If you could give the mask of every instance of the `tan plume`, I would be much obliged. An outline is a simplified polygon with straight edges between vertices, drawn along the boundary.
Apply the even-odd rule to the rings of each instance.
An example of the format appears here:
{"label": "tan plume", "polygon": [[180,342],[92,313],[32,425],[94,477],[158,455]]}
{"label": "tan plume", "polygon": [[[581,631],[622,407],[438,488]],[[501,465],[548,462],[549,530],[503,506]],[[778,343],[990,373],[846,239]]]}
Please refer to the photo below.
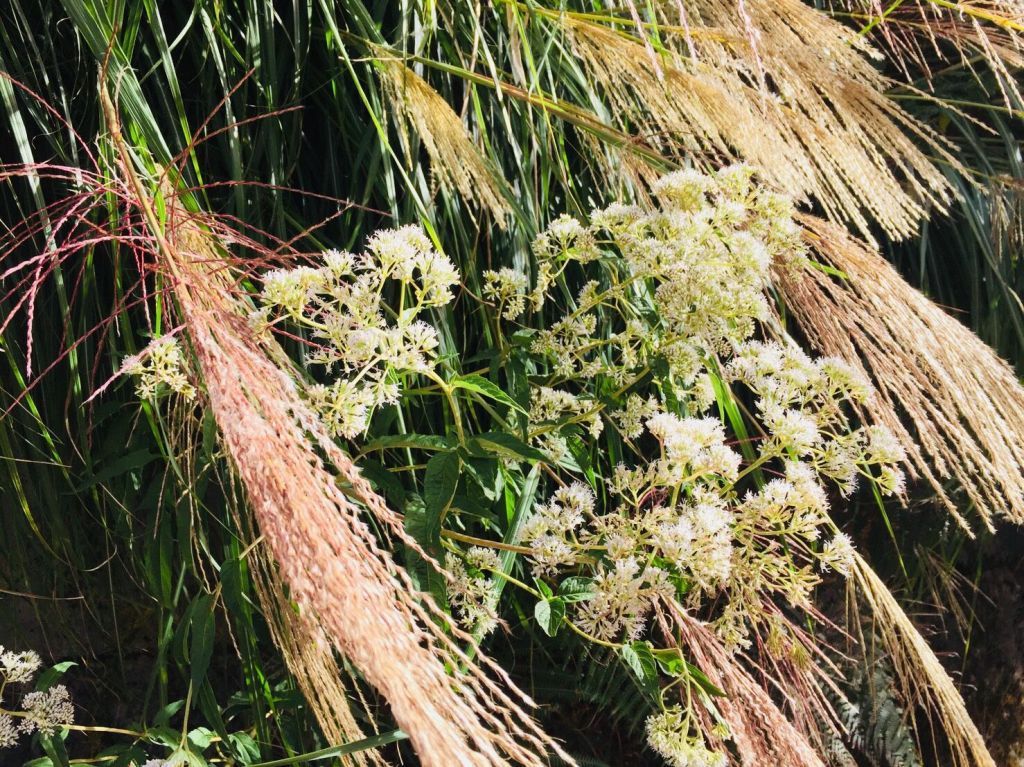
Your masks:
{"label": "tan plume", "polygon": [[945,487],[951,479],[959,485],[983,523],[992,529],[997,515],[1019,524],[1024,521],[1024,391],[1011,367],[963,325],[912,287],[875,250],[838,227],[808,216],[802,219],[817,259],[845,275],[841,279],[814,268],[777,275],[789,311],[819,352],[840,357],[860,366],[876,385],[877,393],[866,406],[866,417],[890,427],[907,448],[910,468],[930,484],[949,511],[968,532],[971,527]]}
{"label": "tan plume", "polygon": [[1017,70],[1024,67],[1024,3],[1020,0],[973,0],[969,3],[946,0],[908,0],[897,4],[875,0],[846,0],[841,5],[853,13],[855,19],[887,50],[889,57],[901,70],[909,82],[923,75],[930,80],[935,62],[940,66],[963,63],[972,67],[976,56],[982,57],[996,77],[1006,108],[1011,109],[1022,102]]}
{"label": "tan plume", "polygon": [[789,767],[825,767],[823,762],[808,739],[791,723],[766,691],[741,664],[740,657],[726,648],[718,636],[706,626],[690,616],[678,604],[669,606],[682,643],[698,667],[711,674],[714,682],[726,693],[725,697],[715,698],[714,703],[729,726],[731,740],[744,767],[761,767],[765,765],[785,765]]}
{"label": "tan plume", "polygon": [[403,62],[378,49],[378,71],[393,108],[404,129],[400,134],[407,154],[409,150],[407,129],[411,127],[419,137],[430,159],[432,172],[441,183],[456,191],[466,200],[476,202],[480,207],[489,211],[498,227],[505,228],[511,210],[502,192],[503,178],[500,172],[481,152],[470,136],[463,122],[443,97]]}
{"label": "tan plume", "polygon": [[254,336],[223,260],[209,261],[210,242],[198,254],[187,246],[196,229],[188,226],[180,240],[173,223],[165,231],[136,172],[120,130],[116,111],[104,86],[100,97],[131,197],[142,210],[149,232],[157,243],[154,256],[171,281],[173,293],[206,390],[206,403],[218,427],[221,444],[242,487],[291,598],[387,701],[397,722],[409,735],[422,763],[430,767],[495,767],[511,763],[541,767],[551,751],[573,762],[539,727],[524,709],[532,703],[513,686],[505,674],[482,654],[472,661],[457,644],[470,638],[461,632],[446,633],[447,616],[430,598],[415,591],[408,576],[379,543],[352,497],[360,499],[388,530],[402,537],[401,523],[359,475],[351,460],[331,439],[304,400],[290,369]]}
{"label": "tan plume", "polygon": [[859,593],[872,612],[876,628],[886,650],[906,699],[912,703],[921,703],[930,716],[938,717],[956,767],[996,767],[977,728],[967,712],[961,695],[934,653],[877,574],[859,554],[855,554],[853,570]]}
{"label": "tan plume", "polygon": [[909,237],[932,209],[944,209],[953,195],[947,181],[918,143],[948,164],[958,165],[943,140],[896,105],[884,94],[891,84],[869,61],[874,52],[852,31],[799,0],[743,0],[741,14],[735,0],[698,0],[686,3],[686,13],[680,17],[677,2],[661,5],[664,34],[663,62],[658,72],[651,67],[644,34],[633,34],[569,14],[558,17],[574,50],[590,76],[603,87],[615,120],[645,126],[644,138],[668,156],[694,155],[713,164],[738,160],[760,167],[765,181],[802,199],[818,201],[832,220],[848,223],[868,237],[873,222],[895,237]]}

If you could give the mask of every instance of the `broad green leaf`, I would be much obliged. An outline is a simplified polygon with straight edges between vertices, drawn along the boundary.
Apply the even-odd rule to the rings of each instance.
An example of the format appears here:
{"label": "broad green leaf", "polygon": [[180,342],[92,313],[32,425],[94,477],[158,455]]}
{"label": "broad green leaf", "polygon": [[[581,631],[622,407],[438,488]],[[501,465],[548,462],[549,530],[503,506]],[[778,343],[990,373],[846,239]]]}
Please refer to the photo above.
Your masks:
{"label": "broad green leaf", "polygon": [[650,644],[642,641],[634,641],[622,647],[620,651],[622,659],[633,672],[643,685],[647,686],[657,681],[657,664],[651,650]]}
{"label": "broad green leaf", "polygon": [[565,616],[565,603],[560,597],[538,601],[535,606],[534,611],[534,616],[540,626],[548,636],[555,636],[558,632],[561,626]]}
{"label": "broad green leaf", "polygon": [[570,576],[562,581],[559,585],[558,592],[559,596],[567,603],[585,601],[593,598],[596,594],[593,579],[582,576]]}
{"label": "broad green leaf", "polygon": [[448,438],[436,435],[424,434],[399,434],[380,437],[369,442],[363,446],[360,455],[364,455],[378,450],[408,448],[438,451],[438,450],[447,451],[452,447]]}
{"label": "broad green leaf", "polygon": [[427,514],[428,524],[431,528],[428,532],[433,533],[432,529],[435,525],[439,534],[441,520],[448,508],[458,485],[462,463],[459,455],[453,452],[434,455],[427,463],[424,481],[424,501]]}
{"label": "broad green leaf", "polygon": [[530,446],[515,436],[502,432],[495,431],[477,435],[470,439],[468,446],[472,453],[494,454],[507,459],[549,463],[550,459],[542,452]]}
{"label": "broad green leaf", "polygon": [[449,386],[454,389],[463,389],[475,392],[526,414],[526,410],[507,393],[491,381],[478,375],[461,376],[449,381]]}

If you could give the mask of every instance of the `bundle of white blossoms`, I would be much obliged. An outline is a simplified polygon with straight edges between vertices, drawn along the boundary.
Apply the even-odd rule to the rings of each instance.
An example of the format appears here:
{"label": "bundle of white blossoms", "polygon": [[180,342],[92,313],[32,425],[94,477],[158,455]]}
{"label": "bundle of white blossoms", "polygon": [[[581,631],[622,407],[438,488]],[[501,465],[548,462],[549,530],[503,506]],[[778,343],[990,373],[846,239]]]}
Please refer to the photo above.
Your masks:
{"label": "bundle of white blossoms", "polygon": [[153,399],[165,393],[175,393],[189,401],[196,397],[196,391],[187,374],[185,362],[179,342],[171,336],[162,336],[152,340],[139,354],[126,360],[123,366],[123,372],[136,377],[136,392],[141,399]]}
{"label": "bundle of white blossoms", "polygon": [[9,686],[29,684],[41,665],[40,657],[33,651],[19,652],[8,651],[0,645],[0,748],[8,748],[16,745],[20,737],[37,731],[44,736],[53,736],[61,726],[73,723],[74,712],[69,693],[65,685],[54,685],[43,691],[29,692],[23,696],[20,708],[16,710],[5,710],[4,694]]}
{"label": "bundle of white blossoms", "polygon": [[[614,426],[636,459],[616,465],[605,479],[566,482],[535,509],[522,534],[540,597],[549,599],[571,581],[573,597],[559,606],[570,628],[603,644],[624,648],[649,635],[658,604],[695,613],[710,621],[728,647],[749,648],[753,631],[766,638],[769,650],[786,629],[776,598],[796,609],[811,608],[811,593],[826,570],[848,575],[853,557],[852,542],[829,517],[828,483],[847,496],[861,477],[871,479],[885,495],[903,491],[903,450],[888,429],[850,424],[849,408],[870,395],[870,385],[855,368],[836,358],[813,359],[790,342],[751,340],[759,327],[770,327],[769,291],[772,267],[795,268],[807,259],[790,201],[753,184],[750,169],[735,165],[710,176],[691,170],[670,174],[654,185],[655,205],[644,207],[615,204],[593,213],[589,226],[563,215],[534,244],[538,264],[534,289],[525,275],[506,269],[488,274],[486,293],[506,321],[553,304],[548,290],[570,267],[586,281],[557,319],[533,333],[530,351],[549,368],[548,378],[536,374],[531,391],[529,439],[560,466],[569,451],[564,434],[568,428],[593,446],[606,425]],[[722,765],[726,757],[707,749],[697,721],[676,706],[648,720],[649,744],[673,765]],[[730,438],[721,416],[704,415],[734,394],[753,404],[754,439]],[[463,580],[456,599],[460,612],[493,625],[492,614],[472,605],[473,594],[491,594],[483,565]],[[609,399],[620,402],[618,411],[607,412]]]}
{"label": "bundle of white blossoms", "polygon": [[291,320],[308,331],[313,347],[307,361],[321,365],[336,378],[329,384],[314,384],[306,389],[311,402],[332,434],[352,439],[364,431],[375,408],[398,401],[401,373],[432,373],[439,341],[435,328],[420,318],[426,311],[452,302],[452,287],[459,283],[459,274],[450,260],[436,251],[420,227],[408,226],[399,229],[378,231],[367,243],[367,252],[360,255],[333,250],[323,254],[321,266],[274,270],[263,276],[262,307],[253,318],[256,325],[265,327],[272,315]]}

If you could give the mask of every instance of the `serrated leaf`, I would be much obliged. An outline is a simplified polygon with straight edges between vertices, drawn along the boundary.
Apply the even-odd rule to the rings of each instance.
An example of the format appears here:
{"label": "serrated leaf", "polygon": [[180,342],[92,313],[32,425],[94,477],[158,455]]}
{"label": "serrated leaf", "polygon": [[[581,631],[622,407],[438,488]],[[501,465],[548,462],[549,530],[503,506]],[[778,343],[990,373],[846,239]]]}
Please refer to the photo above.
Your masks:
{"label": "serrated leaf", "polygon": [[244,732],[236,732],[228,735],[228,744],[232,752],[242,765],[249,765],[259,760],[260,756],[259,746],[249,734]]}
{"label": "serrated leaf", "polygon": [[427,514],[428,532],[433,538],[435,526],[439,536],[441,519],[451,503],[458,485],[462,461],[459,455],[454,452],[437,454],[427,462],[424,480],[424,501]]}
{"label": "serrated leaf", "polygon": [[205,750],[213,741],[217,736],[213,731],[205,727],[198,727],[188,732],[188,741],[196,748],[201,751]]}
{"label": "serrated leaf", "polygon": [[558,591],[559,596],[567,603],[586,601],[593,598],[596,594],[593,583],[593,579],[582,576],[570,576],[562,581],[559,586]]}
{"label": "serrated leaf", "polygon": [[561,598],[556,597],[551,599],[538,601],[535,606],[534,611],[534,616],[540,626],[548,636],[555,636],[558,632],[563,622],[565,615],[565,604]]}
{"label": "serrated leaf", "polygon": [[657,680],[657,664],[648,642],[634,641],[622,647],[620,651],[623,660],[641,682],[647,685]]}
{"label": "serrated leaf", "polygon": [[448,383],[452,389],[463,389],[475,392],[528,415],[526,410],[506,392],[489,380],[479,375],[470,375],[456,377]]}
{"label": "serrated leaf", "polygon": [[463,467],[487,500],[492,502],[498,499],[501,492],[501,474],[499,468],[499,461],[494,458],[469,458],[464,460]]}
{"label": "serrated leaf", "polygon": [[534,578],[534,583],[537,585],[538,589],[545,598],[549,599],[553,597],[554,593],[548,584],[542,580],[538,578]]}
{"label": "serrated leaf", "polygon": [[360,452],[361,456],[375,451],[387,449],[398,449],[409,448],[436,451],[440,450],[445,451],[450,450],[451,444],[448,438],[439,435],[423,434],[399,434],[379,437],[367,443]]}

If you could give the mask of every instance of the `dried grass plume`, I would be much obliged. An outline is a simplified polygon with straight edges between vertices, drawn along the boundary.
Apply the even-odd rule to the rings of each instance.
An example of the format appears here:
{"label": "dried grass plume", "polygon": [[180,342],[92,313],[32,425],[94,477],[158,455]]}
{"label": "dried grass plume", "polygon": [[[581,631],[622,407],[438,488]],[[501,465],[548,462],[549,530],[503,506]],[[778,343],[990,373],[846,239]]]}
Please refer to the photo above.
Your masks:
{"label": "dried grass plume", "polygon": [[892,428],[907,449],[910,469],[932,485],[940,501],[968,532],[971,525],[951,496],[950,481],[965,493],[978,517],[991,530],[997,516],[1019,524],[1024,522],[1024,392],[1012,368],[963,325],[912,287],[872,248],[835,226],[809,216],[802,219],[817,260],[846,275],[841,279],[816,269],[776,275],[788,309],[813,346],[823,354],[839,356],[861,367],[877,387],[876,395],[866,406],[864,416]]}

